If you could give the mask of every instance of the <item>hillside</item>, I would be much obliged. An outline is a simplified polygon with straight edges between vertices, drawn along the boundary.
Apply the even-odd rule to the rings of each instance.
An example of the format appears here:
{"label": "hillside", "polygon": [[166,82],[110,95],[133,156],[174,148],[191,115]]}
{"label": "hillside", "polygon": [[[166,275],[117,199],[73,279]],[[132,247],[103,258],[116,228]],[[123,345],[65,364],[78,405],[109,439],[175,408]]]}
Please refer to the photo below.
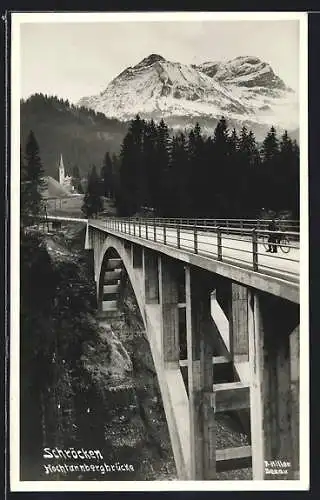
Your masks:
{"label": "hillside", "polygon": [[27,136],[30,130],[34,132],[40,147],[40,154],[46,174],[58,180],[58,161],[62,153],[67,173],[71,173],[73,165],[78,165],[81,175],[85,175],[93,163],[100,169],[104,156],[107,151],[111,153],[118,152],[128,126],[115,119],[108,119],[103,114],[90,110],[70,105],[68,101],[40,94],[36,94],[25,100],[21,100],[21,140],[22,150],[24,150]]}

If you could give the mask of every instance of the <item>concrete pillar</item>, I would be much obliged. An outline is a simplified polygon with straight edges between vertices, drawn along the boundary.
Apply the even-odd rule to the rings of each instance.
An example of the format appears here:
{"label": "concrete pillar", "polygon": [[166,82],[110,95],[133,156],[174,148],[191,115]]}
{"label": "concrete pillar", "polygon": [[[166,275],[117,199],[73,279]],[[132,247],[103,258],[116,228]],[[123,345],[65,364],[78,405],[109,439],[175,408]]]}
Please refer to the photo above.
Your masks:
{"label": "concrete pillar", "polygon": [[95,277],[95,273],[94,264],[95,266],[94,259],[94,250],[92,249],[87,249],[89,250],[85,250],[87,256],[88,264],[89,275],[94,281]]}
{"label": "concrete pillar", "polygon": [[165,366],[179,368],[180,351],[179,336],[179,322],[178,299],[178,284],[175,271],[176,263],[169,258],[163,255],[158,257],[159,269],[159,291],[161,318],[161,329],[162,347],[163,359]]}
{"label": "concrete pillar", "polygon": [[123,245],[125,250],[126,251],[130,253],[131,251],[132,243],[128,240],[124,239],[123,241]]}
{"label": "concrete pillar", "polygon": [[133,268],[141,268],[143,264],[142,251],[143,251],[141,246],[134,244],[132,244],[132,262]]}
{"label": "concrete pillar", "polygon": [[145,289],[145,304],[159,304],[159,287],[158,264],[158,255],[154,252],[145,248],[143,250],[143,269]]}
{"label": "concrete pillar", "polygon": [[248,329],[249,351],[250,377],[250,412],[251,434],[252,456],[252,478],[255,480],[264,480],[264,458],[265,454],[264,443],[263,420],[264,408],[263,394],[264,358],[264,332],[261,330],[259,308],[259,298],[257,293],[250,290],[248,293]]}
{"label": "concrete pillar", "polygon": [[188,371],[188,382],[190,425],[190,444],[191,450],[190,479],[215,479],[216,475],[216,427],[212,403],[213,381],[213,367],[212,360],[214,349],[214,338],[215,326],[211,316],[210,292],[213,288],[206,273],[198,269],[186,266],[186,309],[187,331]]}
{"label": "concrete pillar", "polygon": [[85,249],[89,249],[93,247],[93,230],[91,229],[90,228],[89,224],[87,223],[86,227],[85,244]]}
{"label": "concrete pillar", "polygon": [[232,357],[235,363],[245,362],[249,361],[248,328],[248,291],[247,287],[240,285],[236,283],[232,283],[232,288],[231,290],[232,296],[230,326],[230,344]]}
{"label": "concrete pillar", "polygon": [[[297,428],[298,409],[296,403],[297,399],[296,388],[299,377],[296,358],[297,333],[293,332],[290,351],[290,334],[299,321],[299,306],[266,294],[250,291],[248,299],[249,327],[249,351],[251,378],[250,402],[251,410],[251,428],[253,475],[253,479],[292,479],[292,464],[297,467],[298,461],[298,441],[299,431],[292,442],[293,427]],[[287,475],[279,474],[275,475],[267,474],[267,469],[277,469],[269,463],[273,461],[283,461],[291,463]]]}

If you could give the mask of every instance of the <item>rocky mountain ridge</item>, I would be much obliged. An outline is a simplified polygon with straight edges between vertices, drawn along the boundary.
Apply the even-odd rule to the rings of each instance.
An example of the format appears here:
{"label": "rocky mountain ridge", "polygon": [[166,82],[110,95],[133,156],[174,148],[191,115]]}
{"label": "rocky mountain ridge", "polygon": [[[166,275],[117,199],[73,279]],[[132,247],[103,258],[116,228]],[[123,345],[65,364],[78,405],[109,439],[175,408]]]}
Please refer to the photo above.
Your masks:
{"label": "rocky mountain ridge", "polygon": [[231,126],[239,128],[244,124],[263,134],[272,125],[289,131],[298,129],[298,98],[296,92],[287,86],[279,76],[275,74],[270,65],[256,57],[241,56],[226,62],[208,62],[198,65],[188,65],[170,61],[158,54],[151,54],[132,67],[128,67],[109,83],[101,94],[82,98],[78,104],[104,114],[109,118],[115,118],[122,121],[132,120],[138,113],[142,118],[158,120],[163,117],[174,128],[185,126],[198,121],[209,131],[214,128],[219,118],[224,115]]}

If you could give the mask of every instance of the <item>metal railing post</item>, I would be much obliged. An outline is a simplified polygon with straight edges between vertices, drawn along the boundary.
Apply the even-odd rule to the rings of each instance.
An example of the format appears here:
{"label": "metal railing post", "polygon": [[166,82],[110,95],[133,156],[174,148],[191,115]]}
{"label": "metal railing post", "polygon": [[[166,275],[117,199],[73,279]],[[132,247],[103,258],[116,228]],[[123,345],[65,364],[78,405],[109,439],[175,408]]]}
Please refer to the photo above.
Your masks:
{"label": "metal railing post", "polygon": [[148,226],[146,221],[145,225],[146,239],[148,239]]}
{"label": "metal railing post", "polygon": [[164,222],[163,229],[163,242],[165,246],[167,244],[166,237],[166,226]]}
{"label": "metal railing post", "polygon": [[178,221],[177,230],[177,248],[181,249],[180,248],[180,225]]}
{"label": "metal railing post", "polygon": [[136,224],[134,220],[133,225],[133,233],[135,237],[136,235]]}
{"label": "metal railing post", "polygon": [[252,241],[253,259],[253,270],[257,271],[258,269],[258,244],[257,231],[255,227],[252,231]]}
{"label": "metal railing post", "polygon": [[140,239],[141,237],[141,219],[139,219],[138,224],[139,224],[138,228],[138,232]]}
{"label": "metal railing post", "polygon": [[218,260],[222,261],[222,242],[221,227],[218,227],[217,230],[217,254]]}
{"label": "metal railing post", "polygon": [[194,251],[197,255],[198,251],[198,237],[196,223],[194,226]]}
{"label": "metal railing post", "polygon": [[154,228],[154,241],[156,241],[156,223],[155,218],[153,222]]}

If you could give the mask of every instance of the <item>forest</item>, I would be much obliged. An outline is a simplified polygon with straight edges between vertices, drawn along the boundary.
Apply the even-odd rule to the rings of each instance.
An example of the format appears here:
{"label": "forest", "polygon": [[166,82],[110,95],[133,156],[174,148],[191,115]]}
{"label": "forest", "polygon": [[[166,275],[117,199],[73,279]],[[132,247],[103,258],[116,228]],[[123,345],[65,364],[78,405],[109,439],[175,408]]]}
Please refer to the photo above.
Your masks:
{"label": "forest", "polygon": [[74,163],[79,167],[82,176],[86,175],[90,164],[99,162],[107,150],[112,154],[118,152],[128,125],[117,120],[108,119],[105,115],[86,108],[73,105],[69,101],[54,96],[50,96],[39,93],[33,95],[26,100],[21,100],[20,109],[21,144],[25,146],[31,129],[34,133],[41,149],[41,157],[46,175],[50,175],[58,181],[58,164],[62,153],[67,173],[71,175]]}
{"label": "forest", "polygon": [[94,165],[88,175],[88,186],[94,198],[100,194],[114,197],[120,216],[132,216],[143,213],[143,209],[148,208],[150,212],[158,216],[172,217],[235,218],[253,218],[260,217],[262,212],[271,213],[276,216],[283,214],[295,219],[299,217],[299,147],[296,140],[292,140],[286,131],[279,137],[273,125],[260,145],[258,145],[253,132],[244,126],[239,133],[234,129],[229,131],[227,121],[222,117],[215,128],[213,136],[205,136],[198,123],[188,132],[179,132],[171,136],[168,127],[162,119],[158,125],[153,120],[145,121],[138,116],[130,124],[128,132],[124,138],[119,156],[106,154],[102,165],[100,177]]}

